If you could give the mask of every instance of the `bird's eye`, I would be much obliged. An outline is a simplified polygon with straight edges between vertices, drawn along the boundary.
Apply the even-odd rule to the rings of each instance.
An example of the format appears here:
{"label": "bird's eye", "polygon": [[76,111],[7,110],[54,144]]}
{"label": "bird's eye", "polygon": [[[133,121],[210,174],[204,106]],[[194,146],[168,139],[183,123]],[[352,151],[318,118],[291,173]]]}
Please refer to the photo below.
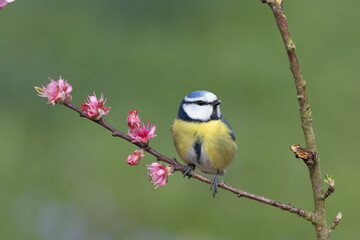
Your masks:
{"label": "bird's eye", "polygon": [[207,104],[203,101],[197,101],[196,104],[202,106],[202,105],[206,105]]}

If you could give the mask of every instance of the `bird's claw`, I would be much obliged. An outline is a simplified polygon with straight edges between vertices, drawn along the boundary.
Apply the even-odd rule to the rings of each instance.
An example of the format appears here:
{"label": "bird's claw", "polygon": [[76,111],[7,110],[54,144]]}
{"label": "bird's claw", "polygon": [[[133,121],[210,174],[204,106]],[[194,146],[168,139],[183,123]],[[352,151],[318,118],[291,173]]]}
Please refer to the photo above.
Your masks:
{"label": "bird's claw", "polygon": [[189,180],[191,177],[190,172],[195,169],[195,165],[193,164],[188,164],[185,168],[183,175],[184,173],[184,177],[187,176],[188,176]]}
{"label": "bird's claw", "polygon": [[219,170],[218,170],[216,175],[211,181],[211,186],[210,190],[214,191],[213,192],[213,197],[215,198],[217,191],[219,180]]}

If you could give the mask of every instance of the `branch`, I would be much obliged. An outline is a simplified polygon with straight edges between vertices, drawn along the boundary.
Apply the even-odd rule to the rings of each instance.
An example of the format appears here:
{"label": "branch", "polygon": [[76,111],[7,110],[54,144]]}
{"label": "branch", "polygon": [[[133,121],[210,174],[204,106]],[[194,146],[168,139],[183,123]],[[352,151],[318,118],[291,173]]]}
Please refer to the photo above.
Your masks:
{"label": "branch", "polygon": [[279,30],[283,40],[290,63],[290,67],[295,83],[299,105],[301,124],[305,139],[307,149],[303,149],[308,153],[315,154],[314,162],[308,165],[309,174],[312,186],[314,203],[315,208],[314,213],[315,218],[313,223],[314,223],[317,239],[328,239],[329,231],[327,227],[325,209],[325,198],[323,198],[322,177],[321,179],[320,162],[316,149],[315,137],[312,125],[312,114],[306,93],[306,83],[301,74],[299,63],[296,53],[296,47],[290,35],[286,17],[283,11],[283,4],[284,0],[262,0],[263,3],[267,3],[273,13]]}
{"label": "branch", "polygon": [[299,103],[302,126],[304,133],[307,149],[312,152],[316,152],[315,137],[312,126],[312,116],[310,106],[306,94],[306,88],[305,90],[306,83],[301,74],[300,68],[296,53],[296,48],[294,43],[290,35],[288,28],[287,20],[282,8],[282,0],[261,0],[268,4],[273,12],[278,28],[280,32],[286,49],[290,64],[290,68],[293,74],[295,82],[297,93],[297,98]]}
{"label": "branch", "polygon": [[[106,122],[104,118],[102,118],[99,120],[94,120],[89,118],[78,108],[72,104],[68,101],[64,101],[62,104],[71,109],[79,113],[81,117],[86,118],[98,124],[112,132],[112,136],[121,138],[135,145],[144,149],[149,153],[157,158],[158,161],[166,162],[174,167],[174,171],[179,171],[184,173],[186,167],[178,162],[175,158],[171,159],[161,154],[146,144],[142,143],[134,142],[133,143],[131,138],[127,135],[121,132]],[[253,194],[231,186],[222,181],[218,185],[218,187],[233,193],[240,197],[244,197],[250,199],[255,200],[262,203],[273,206],[292,213],[296,214],[301,217],[309,221],[313,222],[314,218],[313,212],[309,211],[287,204],[272,200],[263,196]],[[191,177],[207,184],[211,184],[211,179],[199,174],[194,171],[190,172]]]}

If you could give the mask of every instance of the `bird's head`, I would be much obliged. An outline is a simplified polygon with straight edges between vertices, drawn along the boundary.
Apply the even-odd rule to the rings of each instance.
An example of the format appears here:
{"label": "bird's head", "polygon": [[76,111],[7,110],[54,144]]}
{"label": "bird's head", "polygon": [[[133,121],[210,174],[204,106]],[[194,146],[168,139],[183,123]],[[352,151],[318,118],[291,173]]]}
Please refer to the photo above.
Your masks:
{"label": "bird's head", "polygon": [[210,92],[206,91],[195,91],[186,96],[183,100],[180,105],[178,114],[178,118],[186,121],[205,122],[212,120],[216,120],[220,119],[222,115],[220,111],[219,104],[222,102],[218,100],[216,95]]}

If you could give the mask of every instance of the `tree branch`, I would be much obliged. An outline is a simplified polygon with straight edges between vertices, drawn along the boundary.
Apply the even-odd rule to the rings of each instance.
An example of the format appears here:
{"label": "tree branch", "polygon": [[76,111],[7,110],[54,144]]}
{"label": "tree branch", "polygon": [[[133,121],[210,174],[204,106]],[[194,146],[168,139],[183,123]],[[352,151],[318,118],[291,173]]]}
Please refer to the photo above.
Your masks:
{"label": "tree branch", "polygon": [[[68,101],[64,101],[63,105],[79,113],[81,117],[86,118],[98,124],[112,132],[112,136],[121,138],[135,145],[144,149],[149,153],[157,158],[158,161],[166,162],[174,167],[174,171],[179,171],[184,173],[186,167],[178,162],[175,158],[171,159],[161,154],[149,146],[145,144],[136,142],[132,142],[132,139],[127,135],[121,132],[106,122],[104,118],[102,118],[99,120],[94,120],[89,118],[77,107],[72,104]],[[311,222],[315,221],[313,212],[287,204],[272,200],[263,196],[253,194],[231,186],[222,181],[218,185],[218,187],[233,193],[240,197],[251,199],[265,204],[270,205],[295,214]],[[207,184],[211,184],[211,179],[199,174],[194,171],[190,172],[191,177]]]}
{"label": "tree branch", "polygon": [[283,0],[262,0],[263,3],[267,3],[271,9],[275,17],[276,23],[282,37],[290,63],[290,67],[295,83],[299,105],[301,124],[305,139],[307,150],[308,153],[315,154],[314,162],[308,165],[309,174],[312,186],[314,203],[315,208],[314,213],[315,218],[314,223],[317,239],[328,239],[329,232],[326,221],[325,200],[323,193],[321,173],[320,168],[320,160],[317,153],[314,132],[312,126],[312,114],[306,93],[306,83],[301,74],[299,63],[297,58],[295,45],[290,35],[286,17],[283,11]]}

